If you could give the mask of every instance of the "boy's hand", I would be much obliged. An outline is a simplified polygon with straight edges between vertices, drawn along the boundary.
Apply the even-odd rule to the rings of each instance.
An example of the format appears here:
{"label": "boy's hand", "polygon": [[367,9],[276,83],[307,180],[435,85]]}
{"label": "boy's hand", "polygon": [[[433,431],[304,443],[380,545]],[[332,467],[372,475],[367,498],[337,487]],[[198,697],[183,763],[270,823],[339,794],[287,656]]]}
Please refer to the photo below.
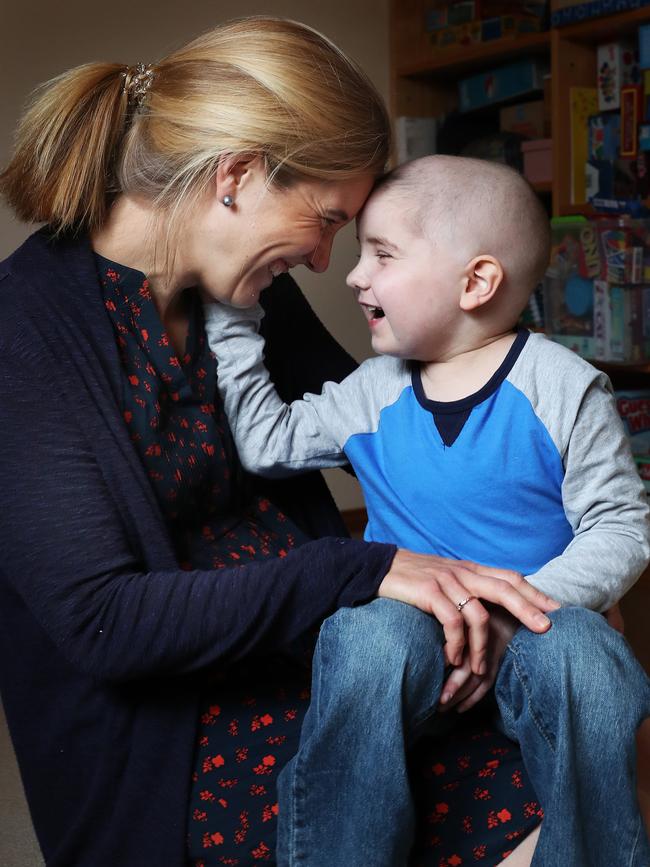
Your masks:
{"label": "boy's hand", "polygon": [[550,621],[543,613],[560,608],[559,603],[537,590],[517,572],[484,566],[468,561],[459,561],[433,555],[416,554],[400,548],[395,555],[391,567],[379,587],[378,595],[411,604],[434,616],[442,625],[446,639],[445,654],[448,662],[458,666],[462,663],[465,645],[469,647],[470,670],[482,676],[487,673],[487,651],[490,615],[478,599],[482,599],[507,609],[515,618],[534,632],[542,633],[550,628]]}
{"label": "boy's hand", "polygon": [[464,712],[473,706],[484,697],[494,684],[506,647],[521,624],[515,618],[502,608],[495,608],[490,612],[489,634],[486,663],[488,671],[482,676],[474,674],[471,669],[468,654],[466,653],[460,666],[453,669],[443,686],[440,700],[439,711],[446,712],[454,708],[459,712]]}
{"label": "boy's hand", "polygon": [[625,628],[624,627],[624,618],[620,606],[617,602],[614,606],[605,612],[605,616],[609,625],[614,629],[624,635]]}
{"label": "boy's hand", "polygon": [[[462,713],[475,705],[489,690],[495,682],[498,669],[506,648],[520,624],[515,618],[502,608],[495,607],[490,609],[489,633],[487,655],[487,670],[484,676],[477,675],[472,672],[468,652],[464,654],[461,665],[452,670],[442,688],[439,711],[445,713],[453,708]],[[624,626],[621,611],[618,603],[605,613],[608,623],[623,634]]]}

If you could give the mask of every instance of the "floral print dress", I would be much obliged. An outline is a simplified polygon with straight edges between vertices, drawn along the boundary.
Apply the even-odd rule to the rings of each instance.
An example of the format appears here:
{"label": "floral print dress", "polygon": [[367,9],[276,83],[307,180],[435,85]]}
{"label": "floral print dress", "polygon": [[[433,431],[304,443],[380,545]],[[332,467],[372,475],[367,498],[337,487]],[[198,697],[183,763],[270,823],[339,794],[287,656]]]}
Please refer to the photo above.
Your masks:
{"label": "floral print dress", "polygon": [[[183,293],[190,325],[184,355],[177,355],[163,326],[144,274],[95,255],[106,308],[115,332],[122,369],[122,413],[132,441],[144,465],[164,517],[182,569],[217,569],[271,557],[281,557],[308,539],[292,521],[264,497],[256,495],[250,478],[241,467],[216,386],[217,364],[205,338],[202,306],[196,291]],[[309,666],[315,635],[306,635],[303,642],[271,657],[252,658],[206,677],[205,696],[198,726],[188,821],[188,864],[196,866],[273,864],[278,810],[276,787],[277,774],[296,751],[301,724],[309,702]],[[413,783],[419,806],[419,829],[411,863],[435,867],[476,863],[497,864],[539,820],[541,811],[526,780],[518,748],[489,728],[472,727],[440,742],[424,739],[413,754]]]}

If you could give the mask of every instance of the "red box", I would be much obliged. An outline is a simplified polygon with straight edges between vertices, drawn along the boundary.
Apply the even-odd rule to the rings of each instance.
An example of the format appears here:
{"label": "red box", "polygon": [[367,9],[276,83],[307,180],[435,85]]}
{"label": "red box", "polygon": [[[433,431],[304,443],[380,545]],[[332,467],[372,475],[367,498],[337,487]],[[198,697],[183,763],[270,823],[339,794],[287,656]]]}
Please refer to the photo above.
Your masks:
{"label": "red box", "polygon": [[525,142],[521,145],[524,161],[524,175],[530,183],[539,183],[550,182],[552,179],[552,162],[551,149],[552,139],[541,139]]}
{"label": "red box", "polygon": [[624,157],[636,157],[638,148],[638,127],[642,119],[643,91],[641,85],[627,85],[621,88],[620,100],[621,108],[621,132],[620,155]]}

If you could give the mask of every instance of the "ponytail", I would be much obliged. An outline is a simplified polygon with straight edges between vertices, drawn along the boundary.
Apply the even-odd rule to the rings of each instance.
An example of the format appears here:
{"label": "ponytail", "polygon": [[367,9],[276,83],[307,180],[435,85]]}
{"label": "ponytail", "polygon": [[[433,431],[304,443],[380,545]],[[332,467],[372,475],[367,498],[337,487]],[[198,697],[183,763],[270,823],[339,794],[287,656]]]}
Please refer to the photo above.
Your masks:
{"label": "ponytail", "polygon": [[114,185],[114,164],[125,125],[129,98],[123,91],[125,65],[101,63],[91,63],[70,70],[39,88],[18,127],[13,158],[0,175],[0,192],[19,218],[27,222],[46,222],[57,230],[70,226],[92,229],[102,224]]}
{"label": "ponytail", "polygon": [[263,158],[269,181],[287,184],[298,178],[340,181],[365,173],[382,174],[391,150],[390,122],[383,100],[367,76],[328,39],[307,26],[288,20],[253,16],[221,25],[149,67],[139,64],[122,77],[126,67],[115,64],[89,64],[69,71],[42,87],[19,126],[15,156],[0,177],[0,192],[21,220],[49,223],[54,229],[94,229],[102,225],[112,200],[119,194],[139,195],[174,217],[191,207],[213,175],[223,155],[246,154]]}

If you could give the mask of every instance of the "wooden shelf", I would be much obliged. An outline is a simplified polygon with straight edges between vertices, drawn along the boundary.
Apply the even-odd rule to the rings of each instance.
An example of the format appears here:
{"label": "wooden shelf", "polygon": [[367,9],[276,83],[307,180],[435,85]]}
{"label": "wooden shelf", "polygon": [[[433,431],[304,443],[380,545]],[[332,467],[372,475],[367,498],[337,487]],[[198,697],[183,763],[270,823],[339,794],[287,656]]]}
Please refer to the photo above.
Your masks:
{"label": "wooden shelf", "polygon": [[634,33],[640,24],[647,23],[650,18],[650,7],[646,6],[636,9],[610,15],[588,19],[575,24],[557,28],[551,32],[556,32],[560,37],[569,41],[582,42],[588,44],[598,44],[604,42],[617,40],[623,37]]}
{"label": "wooden shelf", "polygon": [[650,360],[636,363],[630,362],[615,362],[589,359],[590,363],[609,376],[613,379],[619,380],[623,379],[627,376],[632,377],[646,377],[650,372]]}
{"label": "wooden shelf", "polygon": [[[431,45],[429,36],[424,30],[426,0],[391,0],[391,102],[394,115],[435,116],[457,110],[457,80],[474,73],[503,65],[518,58],[541,57],[549,60],[551,73],[551,130],[554,176],[552,184],[536,187],[541,195],[550,196],[553,216],[585,215],[591,216],[597,213],[589,204],[571,202],[570,118],[569,95],[571,87],[595,87],[597,82],[596,51],[598,44],[634,34],[640,24],[650,22],[650,6],[587,20],[561,28],[483,43],[437,49]],[[506,102],[467,114],[478,122],[491,112],[495,114]],[[516,102],[526,101],[526,97],[519,97]],[[527,98],[540,98],[535,93]]]}
{"label": "wooden shelf", "polygon": [[554,216],[579,216],[592,217],[598,215],[606,216],[603,212],[596,211],[590,203],[576,203],[574,204],[564,204],[560,206],[554,214]]}
{"label": "wooden shelf", "polygon": [[424,76],[430,78],[438,76],[445,79],[461,77],[475,70],[494,65],[501,65],[515,59],[532,55],[547,55],[550,47],[550,35],[548,31],[538,33],[528,34],[481,43],[466,45],[460,49],[454,46],[442,49],[430,48],[431,54],[426,57],[397,64],[396,75],[402,77],[419,77]]}

